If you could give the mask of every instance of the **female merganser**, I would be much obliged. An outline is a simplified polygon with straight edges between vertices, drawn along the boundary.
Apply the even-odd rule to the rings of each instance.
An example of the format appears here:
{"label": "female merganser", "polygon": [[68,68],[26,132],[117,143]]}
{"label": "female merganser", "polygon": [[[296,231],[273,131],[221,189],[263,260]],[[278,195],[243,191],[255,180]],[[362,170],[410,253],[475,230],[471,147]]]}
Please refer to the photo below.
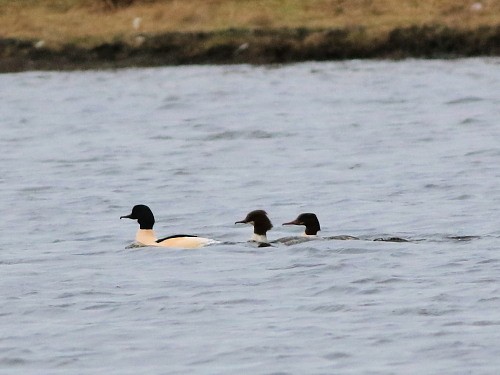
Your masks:
{"label": "female merganser", "polygon": [[304,225],[305,229],[304,236],[316,236],[318,231],[321,231],[320,225],[319,221],[317,217],[314,213],[301,213],[295,220],[281,224],[284,225]]}
{"label": "female merganser", "polygon": [[135,240],[137,245],[142,246],[147,246],[164,247],[189,249],[198,248],[211,244],[217,243],[217,241],[211,239],[190,235],[175,235],[159,239],[157,239],[153,230],[153,226],[155,222],[154,216],[150,208],[145,205],[137,205],[133,207],[131,215],[121,216],[120,219],[125,218],[133,219],[138,221],[140,228],[136,234]]}
{"label": "female merganser", "polygon": [[[305,237],[309,240],[310,239],[319,238],[316,233],[321,230],[319,221],[317,217],[314,213],[301,213],[295,220],[281,224],[284,225],[305,225],[305,231],[303,235]],[[353,236],[345,235],[340,235],[338,236],[334,236],[325,238],[325,239],[348,240],[357,240],[358,238]]]}
{"label": "female merganser", "polygon": [[241,223],[250,224],[254,226],[254,231],[250,241],[258,243],[260,247],[264,247],[271,246],[267,238],[266,234],[268,230],[272,229],[273,225],[267,215],[266,211],[262,210],[254,210],[247,214],[245,219],[235,222],[235,224]]}
{"label": "female merganser", "polygon": [[[287,237],[276,241],[287,243],[285,244],[293,244],[306,241],[311,239],[318,238],[317,232],[321,230],[318,218],[314,213],[302,213],[294,220],[290,222],[284,223],[283,225],[305,225],[305,231],[303,235],[305,238],[301,240],[296,239],[294,241],[292,237]],[[359,238],[354,236],[346,235],[336,235],[338,236],[322,237],[322,239],[333,240],[359,240]],[[383,238],[376,238],[372,241],[397,242],[409,242],[408,240],[398,237],[387,237]]]}

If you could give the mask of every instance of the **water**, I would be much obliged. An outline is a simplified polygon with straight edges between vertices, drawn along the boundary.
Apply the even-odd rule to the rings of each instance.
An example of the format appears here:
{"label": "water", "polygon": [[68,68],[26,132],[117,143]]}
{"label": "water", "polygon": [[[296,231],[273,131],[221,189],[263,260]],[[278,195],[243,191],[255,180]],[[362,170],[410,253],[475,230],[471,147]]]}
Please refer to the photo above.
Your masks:
{"label": "water", "polygon": [[[500,155],[500,62],[497,58],[446,61],[357,61],[276,66],[178,67],[98,72],[38,72],[0,75],[1,220],[0,286],[1,296],[0,373],[13,374],[371,374],[497,374],[500,363],[500,257],[499,253]],[[246,244],[252,228],[232,224],[252,209],[265,208],[276,226],[268,235],[270,239],[301,233],[301,227],[280,227],[301,212],[315,212],[321,220],[323,236],[346,234],[370,239],[388,235],[409,238],[411,243],[360,241],[315,241],[294,246],[257,249]],[[150,248],[126,249],[133,239],[138,224],[118,218],[139,203],[148,204],[155,213],[157,234],[193,233],[236,244],[222,244],[195,251]],[[462,242],[449,236],[479,236]]]}

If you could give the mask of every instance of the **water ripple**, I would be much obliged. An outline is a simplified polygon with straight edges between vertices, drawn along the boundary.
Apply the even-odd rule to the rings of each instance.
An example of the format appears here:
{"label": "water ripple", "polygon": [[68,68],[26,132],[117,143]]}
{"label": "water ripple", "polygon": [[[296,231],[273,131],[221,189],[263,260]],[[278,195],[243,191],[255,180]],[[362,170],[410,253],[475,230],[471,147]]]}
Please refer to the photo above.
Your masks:
{"label": "water ripple", "polygon": [[[500,163],[498,113],[500,98],[500,62],[494,59],[355,61],[264,66],[194,66],[106,71],[0,74],[2,171],[0,178],[2,211],[1,291],[5,301],[0,312],[3,327],[0,366],[5,373],[105,373],[330,374],[495,374],[500,366],[497,329],[500,304],[499,206],[498,167]],[[322,240],[293,245],[258,248],[247,242],[252,229],[233,226],[245,211],[266,208],[274,225],[268,239],[298,236],[304,229],[279,225],[302,212],[314,212],[320,217],[322,238],[344,233],[360,238],[356,241]],[[193,251],[161,248],[123,248],[134,240],[137,222],[117,219],[140,202],[154,208],[157,234],[191,233],[224,240],[221,244]],[[399,236],[411,242],[372,241]]]}

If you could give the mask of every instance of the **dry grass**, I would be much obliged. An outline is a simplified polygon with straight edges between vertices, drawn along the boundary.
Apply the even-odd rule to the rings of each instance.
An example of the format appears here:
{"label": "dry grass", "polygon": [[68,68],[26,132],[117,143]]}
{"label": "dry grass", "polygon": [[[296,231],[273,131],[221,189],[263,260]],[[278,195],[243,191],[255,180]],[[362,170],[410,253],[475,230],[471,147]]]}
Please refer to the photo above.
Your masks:
{"label": "dry grass", "polygon": [[[211,31],[232,28],[280,28],[284,27],[329,28],[364,26],[371,34],[384,33],[394,28],[414,25],[435,24],[468,29],[484,26],[500,25],[500,0],[467,1],[459,0],[155,0],[135,0],[131,6],[109,9],[102,0],[0,0],[0,37],[31,39],[40,39],[53,46],[70,43],[86,46],[91,46],[101,42],[119,39],[127,40],[141,32],[156,33],[171,31]],[[133,25],[133,19],[141,19],[140,24]]]}

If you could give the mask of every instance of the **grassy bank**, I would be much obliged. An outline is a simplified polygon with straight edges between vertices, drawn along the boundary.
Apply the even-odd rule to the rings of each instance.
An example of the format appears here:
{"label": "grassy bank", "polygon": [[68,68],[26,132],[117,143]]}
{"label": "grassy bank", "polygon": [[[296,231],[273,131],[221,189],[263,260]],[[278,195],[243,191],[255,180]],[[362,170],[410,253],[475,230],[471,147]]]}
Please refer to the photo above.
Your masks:
{"label": "grassy bank", "polygon": [[[401,56],[414,54],[419,51],[424,56],[425,43],[429,44],[430,52],[457,55],[500,54],[500,1],[494,0],[475,1],[447,0],[130,0],[131,5],[120,7],[111,6],[113,0],[0,0],[0,57],[0,70],[21,70],[31,67],[45,67],[39,63],[46,59],[45,68],[49,68],[51,59],[65,65],[64,58],[78,66],[79,54],[86,51],[106,65],[155,65],[165,63],[214,62],[271,62],[281,60],[275,53],[265,51],[282,46],[282,60],[320,59],[354,57]],[[399,49],[409,42],[413,47],[391,52],[391,42]],[[344,54],[338,52],[339,45],[347,49]],[[469,43],[461,52],[459,48],[461,43]],[[331,50],[317,57],[321,50]]]}

